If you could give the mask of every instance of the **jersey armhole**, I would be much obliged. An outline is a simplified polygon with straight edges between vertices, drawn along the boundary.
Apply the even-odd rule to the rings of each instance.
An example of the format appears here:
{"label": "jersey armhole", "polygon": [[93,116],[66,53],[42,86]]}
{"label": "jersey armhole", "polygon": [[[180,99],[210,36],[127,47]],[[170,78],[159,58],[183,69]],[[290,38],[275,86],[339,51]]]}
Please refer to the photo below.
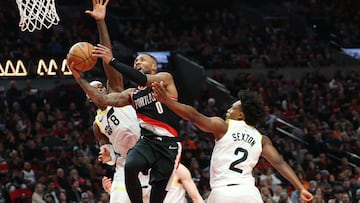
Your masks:
{"label": "jersey armhole", "polygon": [[135,109],[134,103],[133,100],[133,94],[137,88],[132,88],[130,92],[129,91],[130,97],[131,102],[130,102],[132,107]]}
{"label": "jersey armhole", "polygon": [[102,134],[106,134],[104,132],[104,130],[101,126],[101,124],[98,118],[96,116],[95,121],[95,122],[99,129]]}

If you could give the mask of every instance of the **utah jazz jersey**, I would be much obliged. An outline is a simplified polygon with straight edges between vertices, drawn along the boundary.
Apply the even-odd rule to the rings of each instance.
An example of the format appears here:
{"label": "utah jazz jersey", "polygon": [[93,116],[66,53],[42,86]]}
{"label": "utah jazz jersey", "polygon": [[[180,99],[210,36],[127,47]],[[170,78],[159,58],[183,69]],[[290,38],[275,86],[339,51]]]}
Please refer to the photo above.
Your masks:
{"label": "utah jazz jersey", "polygon": [[133,105],[137,113],[141,127],[149,131],[150,131],[159,136],[163,136],[176,137],[178,136],[178,132],[177,132],[179,124],[180,118],[175,113],[170,110],[164,105],[163,105],[153,96],[151,87],[137,87],[132,93],[132,97]]}
{"label": "utah jazz jersey", "polygon": [[136,113],[132,106],[128,105],[123,107],[116,107],[108,106],[104,111],[98,110],[95,119],[95,121],[99,128],[102,133],[106,135],[113,146],[116,153],[120,153],[122,157],[126,157],[128,150],[133,147],[139,138],[140,134],[140,129],[137,117],[136,118]]}
{"label": "utah jazz jersey", "polygon": [[241,185],[246,184],[255,185],[255,180],[252,174],[253,169],[258,161],[262,151],[262,144],[261,142],[262,136],[255,127],[247,125],[244,121],[228,120],[228,121],[228,129],[224,136],[219,140],[215,141],[215,145],[212,153],[210,175],[210,182],[211,188],[214,188],[223,186],[241,184]]}

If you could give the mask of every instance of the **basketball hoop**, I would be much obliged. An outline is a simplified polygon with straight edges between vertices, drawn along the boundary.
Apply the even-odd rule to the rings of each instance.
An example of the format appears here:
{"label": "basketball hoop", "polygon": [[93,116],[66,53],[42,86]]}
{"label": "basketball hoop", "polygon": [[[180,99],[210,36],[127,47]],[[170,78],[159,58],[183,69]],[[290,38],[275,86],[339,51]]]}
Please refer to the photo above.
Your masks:
{"label": "basketball hoop", "polygon": [[27,31],[32,32],[36,29],[41,30],[43,26],[48,29],[53,25],[57,25],[60,20],[56,11],[55,0],[16,0],[18,6],[20,17],[19,26],[21,29],[21,31]]}

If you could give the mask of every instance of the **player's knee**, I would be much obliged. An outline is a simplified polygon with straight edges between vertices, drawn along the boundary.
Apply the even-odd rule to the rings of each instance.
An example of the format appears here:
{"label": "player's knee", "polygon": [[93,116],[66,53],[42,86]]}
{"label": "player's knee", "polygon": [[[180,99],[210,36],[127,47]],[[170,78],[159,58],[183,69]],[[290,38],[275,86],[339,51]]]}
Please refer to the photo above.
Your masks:
{"label": "player's knee", "polygon": [[138,173],[139,172],[137,168],[138,168],[136,163],[135,162],[131,162],[130,160],[130,162],[126,161],[124,168],[126,174],[134,173]]}
{"label": "player's knee", "polygon": [[125,173],[129,174],[130,173],[134,173],[138,174],[139,172],[143,170],[144,166],[144,165],[140,159],[136,160],[138,159],[133,159],[128,161],[126,161],[124,169],[125,169]]}

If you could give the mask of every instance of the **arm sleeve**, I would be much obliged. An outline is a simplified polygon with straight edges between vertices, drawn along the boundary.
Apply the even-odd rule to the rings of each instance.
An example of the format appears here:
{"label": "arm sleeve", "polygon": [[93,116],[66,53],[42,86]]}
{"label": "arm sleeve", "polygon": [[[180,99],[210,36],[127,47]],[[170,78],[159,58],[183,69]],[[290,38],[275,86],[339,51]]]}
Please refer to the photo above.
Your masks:
{"label": "arm sleeve", "polygon": [[123,74],[131,80],[142,86],[145,86],[147,83],[147,77],[139,71],[113,58],[109,63],[109,65],[110,65],[116,69],[118,71]]}

